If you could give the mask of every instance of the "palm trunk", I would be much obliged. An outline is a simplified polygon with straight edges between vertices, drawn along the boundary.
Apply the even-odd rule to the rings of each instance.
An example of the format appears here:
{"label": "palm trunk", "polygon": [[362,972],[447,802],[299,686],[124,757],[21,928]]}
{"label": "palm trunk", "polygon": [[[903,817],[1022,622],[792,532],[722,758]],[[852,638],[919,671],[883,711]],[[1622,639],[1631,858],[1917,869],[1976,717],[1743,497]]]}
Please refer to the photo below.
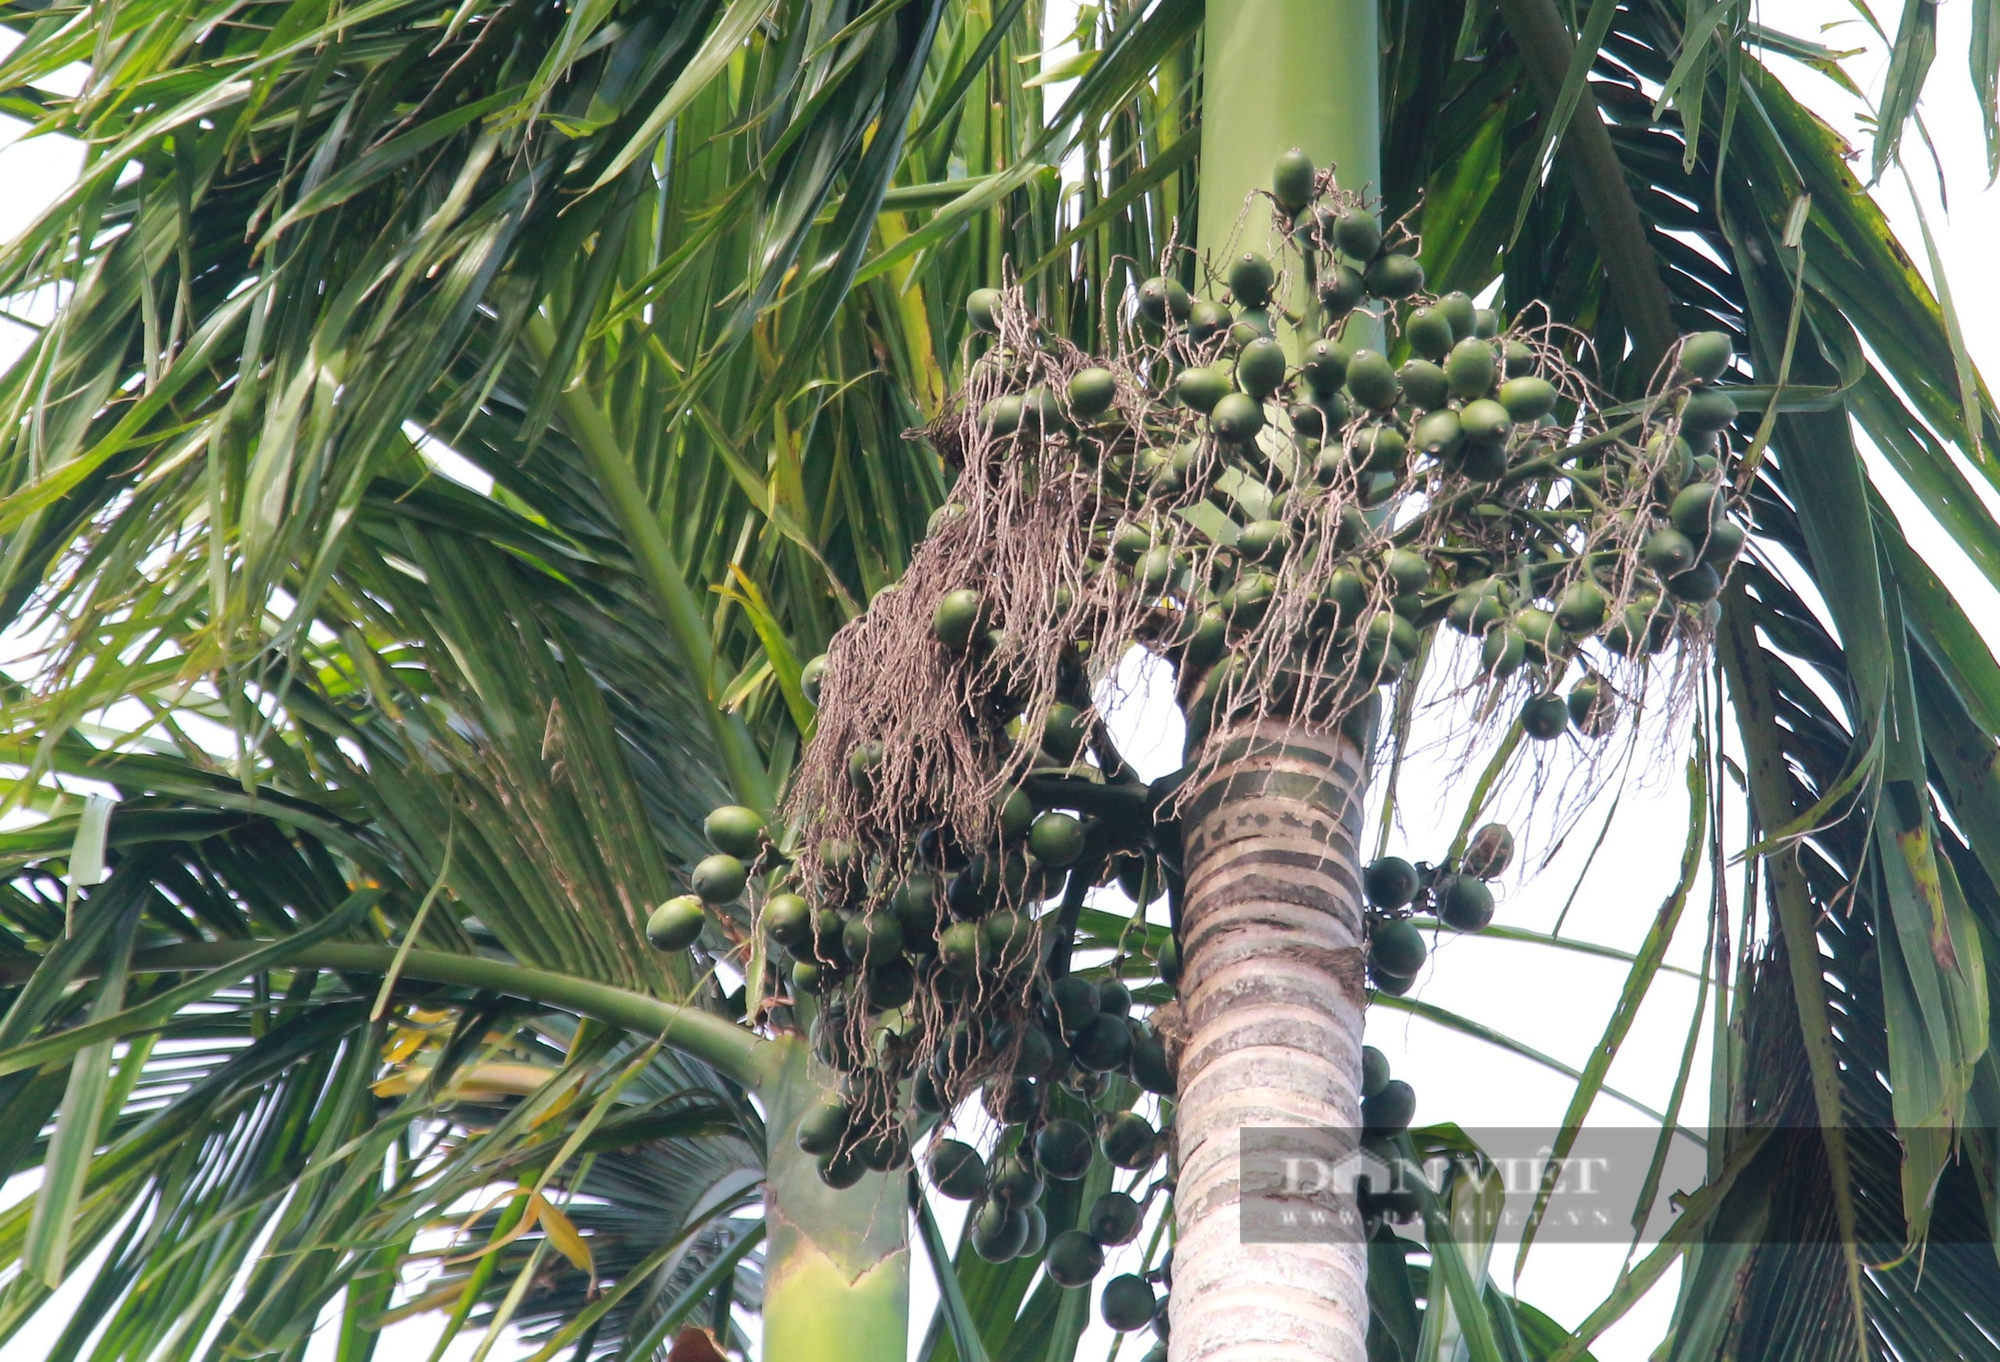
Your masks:
{"label": "palm trunk", "polygon": [[[1375,196],[1381,193],[1377,19],[1374,0],[1208,0],[1205,13],[1198,246],[1219,257],[1235,232],[1248,194],[1267,188],[1277,157],[1295,146],[1323,167],[1335,167],[1341,187]],[[1242,248],[1263,250],[1269,221],[1268,200],[1259,200],[1243,226]]]}
{"label": "palm trunk", "polygon": [[[1239,1231],[1245,1200],[1238,1169],[1241,1131],[1252,1126],[1358,1127],[1365,951],[1357,853],[1365,763],[1354,741],[1342,733],[1268,721],[1221,730],[1208,739],[1215,768],[1185,809],[1182,999],[1187,1026],[1176,1121],[1179,1157],[1170,1344],[1173,1362],[1249,1357],[1265,1362],[1361,1362],[1367,1353],[1366,1245],[1360,1242],[1245,1244]],[[1277,156],[1295,146],[1336,171],[1342,188],[1380,194],[1378,41],[1374,0],[1207,0],[1199,245],[1218,257],[1236,231],[1246,195],[1266,187]],[[1241,249],[1263,249],[1269,210],[1261,201],[1245,222]]]}
{"label": "palm trunk", "polygon": [[1246,1197],[1239,1178],[1239,1139],[1244,1127],[1358,1126],[1364,956],[1357,848],[1364,769],[1362,755],[1348,736],[1265,721],[1221,732],[1209,740],[1220,760],[1184,810],[1186,886],[1181,926],[1185,964],[1181,990],[1187,1028],[1176,1123],[1180,1162],[1171,1323],[1172,1362],[1255,1356],[1262,1362],[1356,1362],[1365,1357],[1367,1321],[1365,1245],[1360,1242],[1245,1244],[1239,1230]]}
{"label": "palm trunk", "polygon": [[835,1076],[811,1060],[809,1047],[797,1037],[771,1042],[788,1050],[776,1078],[761,1087],[767,1103],[766,1213],[768,1226],[762,1318],[762,1356],[770,1362],[901,1362],[907,1351],[910,1261],[904,1174],[870,1175],[855,1187],[835,1192],[819,1180],[813,1159],[798,1150],[795,1139],[798,1120]]}

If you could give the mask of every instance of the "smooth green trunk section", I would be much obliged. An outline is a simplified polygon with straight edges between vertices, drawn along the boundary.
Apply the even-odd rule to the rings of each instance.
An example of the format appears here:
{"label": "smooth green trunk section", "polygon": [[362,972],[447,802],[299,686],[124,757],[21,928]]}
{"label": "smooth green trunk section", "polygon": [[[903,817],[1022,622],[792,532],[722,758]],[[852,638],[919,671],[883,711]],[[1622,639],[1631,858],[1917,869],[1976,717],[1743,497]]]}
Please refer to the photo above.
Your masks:
{"label": "smooth green trunk section", "polygon": [[[1197,246],[1216,257],[1230,243],[1250,192],[1268,189],[1276,157],[1294,146],[1306,152],[1320,168],[1335,167],[1341,187],[1374,196],[1380,193],[1379,61],[1375,0],[1207,0],[1204,41],[1201,165]],[[1242,248],[1264,250],[1270,219],[1268,200],[1260,200],[1243,221]]]}
{"label": "smooth green trunk section", "polygon": [[820,1181],[813,1159],[798,1150],[794,1134],[800,1117],[834,1081],[835,1075],[812,1061],[808,1046],[797,1037],[769,1042],[782,1056],[776,1080],[766,1086],[767,1140],[766,1218],[769,1229],[764,1280],[762,1357],[771,1362],[900,1362],[907,1354],[910,1252],[907,1244],[906,1174],[870,1174],[854,1187],[836,1192]]}

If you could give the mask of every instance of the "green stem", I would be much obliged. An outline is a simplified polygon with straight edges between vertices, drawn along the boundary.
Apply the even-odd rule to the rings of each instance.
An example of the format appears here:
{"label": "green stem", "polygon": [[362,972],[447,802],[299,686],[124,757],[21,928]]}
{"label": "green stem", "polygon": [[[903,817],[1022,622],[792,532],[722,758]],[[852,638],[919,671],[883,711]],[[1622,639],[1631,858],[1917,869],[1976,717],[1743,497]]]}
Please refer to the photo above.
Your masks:
{"label": "green stem", "polygon": [[[699,1059],[751,1089],[763,1089],[775,1076],[781,1059],[772,1043],[696,1007],[676,1005],[618,987],[494,959],[414,949],[403,958],[400,974],[406,979],[470,987],[564,1008],[640,1035],[660,1036],[667,1047]],[[273,944],[265,940],[166,947],[135,956],[132,967],[135,974],[220,969]],[[398,952],[392,947],[340,942],[319,944],[286,956],[286,969],[326,969],[381,975],[393,966]]]}
{"label": "green stem", "polygon": [[[560,400],[564,423],[589,458],[614,513],[618,516],[642,577],[654,597],[685,666],[689,667],[708,702],[706,709],[709,726],[737,797],[768,814],[776,808],[775,790],[747,728],[739,716],[723,710],[716,697],[715,654],[701,607],[612,427],[581,383],[565,385]],[[552,326],[539,312],[530,317],[524,332],[529,347],[544,363],[556,346]]]}

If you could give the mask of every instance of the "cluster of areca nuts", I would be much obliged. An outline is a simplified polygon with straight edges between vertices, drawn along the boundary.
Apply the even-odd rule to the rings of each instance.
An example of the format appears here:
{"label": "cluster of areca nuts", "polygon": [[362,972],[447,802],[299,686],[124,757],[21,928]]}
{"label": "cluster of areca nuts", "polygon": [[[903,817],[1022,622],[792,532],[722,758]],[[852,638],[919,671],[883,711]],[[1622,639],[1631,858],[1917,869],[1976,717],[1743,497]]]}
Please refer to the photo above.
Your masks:
{"label": "cluster of areca nuts", "polygon": [[[1294,151],[1279,161],[1270,193],[1283,268],[1252,250],[1231,257],[1210,300],[1163,272],[1135,290],[1118,355],[1094,358],[1045,333],[1016,290],[977,289],[966,310],[983,350],[931,437],[962,472],[905,574],[803,669],[803,695],[822,709],[791,789],[783,853],[754,811],[725,807],[707,821],[716,852],[695,867],[693,892],[655,912],[648,933],[662,949],[685,949],[753,877],[769,886],[754,917],[768,996],[797,1005],[820,1059],[842,1074],[838,1092],[801,1122],[798,1138],[831,1186],[910,1164],[911,1140],[976,1093],[1000,1132],[989,1157],[959,1140],[934,1139],[926,1171],[944,1194],[973,1199],[972,1246],[994,1260],[1041,1252],[1051,1279],[1080,1286],[1137,1227],[1147,1198],[1171,1194],[1175,1034],[1132,1008],[1171,1004],[1179,967],[1174,932],[1145,923],[1144,904],[1180,893],[1178,802],[1214,730],[1252,713],[1350,725],[1386,686],[1426,663],[1437,625],[1466,636],[1482,713],[1510,713],[1529,738],[1604,737],[1631,711],[1654,657],[1713,628],[1715,599],[1746,535],[1730,515],[1731,340],[1714,331],[1684,337],[1643,401],[1608,405],[1578,372],[1588,347],[1571,333],[1479,306],[1461,291],[1428,296],[1415,241]],[[1391,994],[1409,989],[1427,954],[1416,914],[1463,932],[1485,927],[1513,837],[1496,823],[1437,867],[1386,857],[1367,867],[1371,983]],[[1188,767],[1149,786],[1131,773],[1095,710],[1094,688],[1133,645],[1168,660],[1187,721]],[[1117,882],[1141,905],[1108,964],[1070,968],[1087,889]],[[1157,1178],[1142,1198],[1108,1191],[1052,1237],[1041,1207],[1048,1185],[1081,1176],[1094,1159]],[[1108,1284],[1100,1311],[1118,1329],[1161,1320],[1168,1264]],[[1363,1079],[1371,1132],[1400,1134],[1414,1098],[1377,1063]],[[1144,1091],[1160,1095],[1161,1129],[1131,1110]]]}
{"label": "cluster of areca nuts", "polygon": [[[1141,1190],[1136,1184],[1169,1159],[1174,1078],[1166,1041],[1137,1015],[1125,974],[1139,972],[1142,1002],[1169,1000],[1179,970],[1172,935],[1155,928],[1140,935],[1144,945],[1087,974],[1040,956],[1022,914],[999,906],[1003,887],[981,884],[982,867],[929,837],[923,853],[939,857],[938,874],[911,874],[892,897],[887,915],[813,909],[801,895],[782,890],[764,898],[757,923],[795,994],[820,998],[811,1032],[817,1057],[843,1075],[837,1088],[800,1117],[795,1140],[829,1186],[850,1187],[868,1172],[908,1167],[912,1156],[898,1088],[924,1117],[946,1117],[951,1098],[971,1081],[983,1088],[983,1109],[999,1128],[991,1160],[960,1139],[936,1138],[925,1162],[932,1183],[946,1196],[975,1202],[968,1233],[974,1251],[990,1262],[1041,1256],[1053,1281],[1083,1287],[1101,1272],[1106,1250],[1133,1241],[1154,1198],[1172,1193],[1170,1177]],[[739,805],[710,812],[704,829],[715,850],[693,869],[694,892],[666,902],[648,922],[648,940],[665,952],[693,946],[713,913],[740,898],[753,871],[786,864],[759,814]],[[873,1055],[856,1052],[850,1008],[865,1007],[877,1019],[910,1005],[915,989],[972,993],[982,977],[1030,978],[1028,1010],[966,1007],[928,1063],[906,1071],[910,1056],[886,1033]],[[1040,882],[1015,888],[1008,899],[1047,893],[1089,846],[1080,819],[1041,813],[1018,790],[999,812],[1002,863]],[[1165,1327],[1164,1297],[1153,1290],[1172,1270],[1164,1263],[1105,1283],[1099,1313],[1113,1328]],[[1131,1190],[1104,1189],[1083,1209],[1080,1225],[1050,1234],[1042,1203],[1048,1185],[1104,1177],[1107,1169],[1139,1174]],[[1138,902],[1157,901],[1163,877],[1157,861],[1144,854],[1100,855],[1103,871],[1084,875],[1118,883]],[[1132,1109],[1148,1092],[1161,1097],[1158,1125]],[[821,860],[842,858],[843,849],[821,847]]]}
{"label": "cluster of areca nuts", "polygon": [[1512,862],[1515,846],[1513,834],[1503,823],[1487,823],[1473,833],[1455,863],[1449,858],[1442,864],[1416,863],[1394,856],[1379,856],[1364,868],[1362,885],[1367,911],[1369,981],[1376,990],[1400,996],[1410,991],[1428,958],[1428,947],[1415,916],[1428,910],[1439,926],[1461,934],[1483,931],[1492,921],[1496,903],[1488,882],[1503,873]]}

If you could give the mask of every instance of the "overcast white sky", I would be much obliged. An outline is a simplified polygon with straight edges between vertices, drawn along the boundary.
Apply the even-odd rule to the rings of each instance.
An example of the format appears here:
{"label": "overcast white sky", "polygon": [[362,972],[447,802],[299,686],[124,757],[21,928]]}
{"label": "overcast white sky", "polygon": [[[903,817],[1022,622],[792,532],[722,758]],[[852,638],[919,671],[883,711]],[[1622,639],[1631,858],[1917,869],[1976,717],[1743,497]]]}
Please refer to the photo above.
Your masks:
{"label": "overcast white sky", "polygon": [[[1969,346],[1985,373],[2000,371],[2000,263],[2000,195],[1987,191],[1980,123],[1963,60],[1969,41],[1966,0],[1947,0],[1939,9],[1938,68],[1923,110],[1951,196],[1946,211],[1927,161],[1915,176],[1961,309]],[[1623,979],[1623,966],[1488,940],[1463,938],[1447,942],[1413,995],[1489,1024],[1571,1064],[1580,1063],[1599,1034]],[[1419,1092],[1419,1121],[1455,1121],[1467,1126],[1554,1124],[1570,1097],[1566,1078],[1392,1011],[1376,1010],[1368,1034]],[[1631,791],[1569,914],[1565,935],[1628,948],[1636,946],[1674,873],[1686,811],[1677,768],[1655,762],[1647,780]],[[1610,1084],[1656,1107],[1664,1106],[1685,1040],[1693,983],[1667,975],[1656,986],[1611,1074]],[[1620,1250],[1545,1245],[1536,1249],[1518,1288],[1525,1298],[1572,1326],[1604,1297],[1623,1257]],[[1418,859],[1438,856],[1462,808],[1464,782],[1452,778],[1444,762],[1419,762],[1406,771],[1401,792],[1404,821],[1391,837],[1391,849]],[[1868,48],[1849,68],[1865,90],[1876,91],[1886,62],[1883,44],[1847,4],[1834,0],[1771,0],[1757,15],[1767,25],[1842,47]],[[19,231],[76,168],[75,149],[54,143],[23,143],[1,149],[0,237]],[[2000,638],[2000,596],[1887,475],[1881,480],[1906,529],[1991,639]],[[1601,812],[1532,879],[1511,872],[1502,890],[1498,922],[1547,931],[1570,894]],[[1672,1277],[1594,1348],[1601,1362],[1639,1362],[1659,1343],[1671,1306]],[[1860,106],[1821,76],[1781,60],[1782,74],[1827,121],[1862,148],[1868,144]],[[1120,726],[1166,770],[1178,745],[1171,707],[1156,699],[1131,705]],[[1899,176],[1877,190],[1911,255],[1928,274],[1910,199]],[[436,1323],[418,1320],[399,1329],[379,1356],[400,1358],[426,1356]],[[1671,959],[1692,967],[1700,954],[1701,916],[1691,908]],[[920,1335],[935,1296],[921,1261],[914,1275],[914,1333]],[[55,1331],[51,1326],[15,1339],[8,1356],[39,1357]],[[1606,1100],[1596,1110],[1608,1124],[1629,1124],[1631,1113]],[[1688,1111],[1705,1110],[1705,1051]],[[1083,1355],[1099,1357],[1109,1340],[1099,1326]],[[521,1354],[508,1340],[490,1354],[496,1361]],[[1049,33],[1065,32],[1071,20],[1052,13]],[[451,1354],[462,1362],[477,1340],[466,1339]],[[0,124],[0,142],[14,138],[19,125]],[[0,334],[0,359],[18,347]],[[323,1337],[311,1356],[332,1355]]]}

